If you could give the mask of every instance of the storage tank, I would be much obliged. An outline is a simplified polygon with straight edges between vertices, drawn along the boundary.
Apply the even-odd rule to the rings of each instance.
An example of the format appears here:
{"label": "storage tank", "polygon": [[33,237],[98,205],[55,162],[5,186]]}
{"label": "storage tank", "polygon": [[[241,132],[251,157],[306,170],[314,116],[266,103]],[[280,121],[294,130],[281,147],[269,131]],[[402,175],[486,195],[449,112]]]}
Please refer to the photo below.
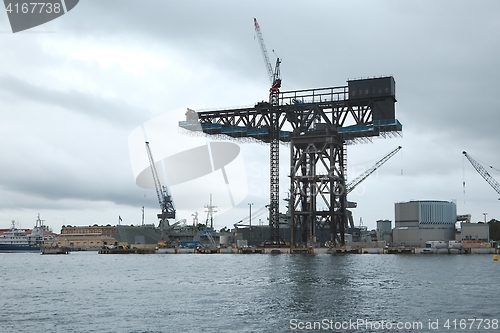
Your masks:
{"label": "storage tank", "polygon": [[227,235],[221,235],[220,238],[220,245],[223,246],[228,246],[230,245],[229,240],[229,236]]}

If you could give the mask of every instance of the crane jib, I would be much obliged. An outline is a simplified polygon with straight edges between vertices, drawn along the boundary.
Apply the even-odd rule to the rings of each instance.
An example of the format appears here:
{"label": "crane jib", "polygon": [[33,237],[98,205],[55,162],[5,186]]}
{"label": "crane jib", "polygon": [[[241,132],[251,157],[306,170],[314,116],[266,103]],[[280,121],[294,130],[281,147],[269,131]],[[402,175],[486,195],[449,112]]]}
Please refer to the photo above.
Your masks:
{"label": "crane jib", "polygon": [[499,195],[500,193],[500,184],[489,174],[485,168],[469,155],[468,155],[466,151],[462,151],[465,156],[476,170],[493,188]]}

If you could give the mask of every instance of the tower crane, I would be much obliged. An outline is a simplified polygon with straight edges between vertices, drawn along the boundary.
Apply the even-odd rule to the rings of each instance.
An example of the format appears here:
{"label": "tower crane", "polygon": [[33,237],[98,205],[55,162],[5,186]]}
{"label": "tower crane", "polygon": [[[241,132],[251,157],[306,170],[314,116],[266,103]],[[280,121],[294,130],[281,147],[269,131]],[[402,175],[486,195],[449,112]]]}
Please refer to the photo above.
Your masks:
{"label": "tower crane", "polygon": [[281,86],[280,67],[281,60],[277,57],[274,73],[270,62],[260,28],[256,18],[254,18],[254,25],[266,67],[271,83],[271,87],[269,91],[269,102],[270,106],[269,123],[270,147],[270,194],[269,217],[269,222],[271,234],[269,240],[265,242],[265,245],[285,245],[279,234],[279,136],[280,132],[279,127],[279,90]]}
{"label": "tower crane", "polygon": [[500,193],[500,184],[490,175],[486,169],[482,166],[474,159],[469,155],[468,155],[466,151],[463,151],[463,155],[465,155],[465,156],[476,170],[493,188],[499,195]]}
{"label": "tower crane", "polygon": [[[281,62],[279,58],[277,58],[274,73],[273,71],[271,63],[268,56],[267,49],[264,42],[261,30],[256,18],[254,18],[254,24],[255,30],[259,40],[259,43],[264,60],[268,74],[271,84],[270,92],[273,91],[277,91],[279,94],[279,88],[281,87],[280,68],[280,64]],[[270,102],[271,104],[271,99]]]}
{"label": "tower crane", "polygon": [[158,199],[159,204],[161,209],[161,213],[157,215],[160,224],[159,226],[162,231],[169,226],[168,218],[175,219],[176,211],[170,194],[168,191],[167,187],[162,185],[161,183],[156,169],[154,160],[149,146],[149,142],[146,141],[145,143],[150,165],[152,171],[153,179]]}

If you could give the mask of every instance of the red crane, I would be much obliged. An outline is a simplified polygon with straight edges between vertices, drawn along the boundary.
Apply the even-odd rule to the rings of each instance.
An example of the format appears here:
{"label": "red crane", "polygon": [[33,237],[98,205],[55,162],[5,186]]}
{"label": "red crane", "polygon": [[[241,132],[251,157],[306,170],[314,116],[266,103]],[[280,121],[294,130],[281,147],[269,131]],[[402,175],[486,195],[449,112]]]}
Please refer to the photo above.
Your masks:
{"label": "red crane", "polygon": [[269,217],[269,223],[271,230],[271,234],[269,240],[265,242],[265,245],[285,245],[279,234],[279,132],[279,90],[281,86],[280,69],[281,60],[277,57],[274,73],[269,59],[260,28],[256,18],[254,18],[254,25],[259,41],[260,46],[271,83],[271,87],[269,91],[269,102],[270,106],[269,123],[270,147],[270,194]]}

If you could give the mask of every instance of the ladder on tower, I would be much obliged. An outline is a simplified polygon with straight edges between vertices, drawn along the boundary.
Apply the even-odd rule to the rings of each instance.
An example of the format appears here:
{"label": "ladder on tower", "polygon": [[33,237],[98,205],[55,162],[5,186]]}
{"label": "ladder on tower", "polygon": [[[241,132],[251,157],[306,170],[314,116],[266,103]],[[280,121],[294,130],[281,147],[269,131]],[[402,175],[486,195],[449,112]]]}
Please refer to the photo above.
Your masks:
{"label": "ladder on tower", "polygon": [[269,78],[271,82],[271,88],[269,89],[270,119],[269,129],[270,139],[270,199],[269,212],[270,238],[263,244],[269,246],[278,246],[285,245],[285,242],[281,239],[279,231],[279,145],[280,133],[279,116],[280,90],[281,85],[280,68],[281,61],[277,57],[274,73],[268,56],[267,51],[259,25],[256,18],[254,18],[254,25],[259,41],[260,46],[265,63]]}

